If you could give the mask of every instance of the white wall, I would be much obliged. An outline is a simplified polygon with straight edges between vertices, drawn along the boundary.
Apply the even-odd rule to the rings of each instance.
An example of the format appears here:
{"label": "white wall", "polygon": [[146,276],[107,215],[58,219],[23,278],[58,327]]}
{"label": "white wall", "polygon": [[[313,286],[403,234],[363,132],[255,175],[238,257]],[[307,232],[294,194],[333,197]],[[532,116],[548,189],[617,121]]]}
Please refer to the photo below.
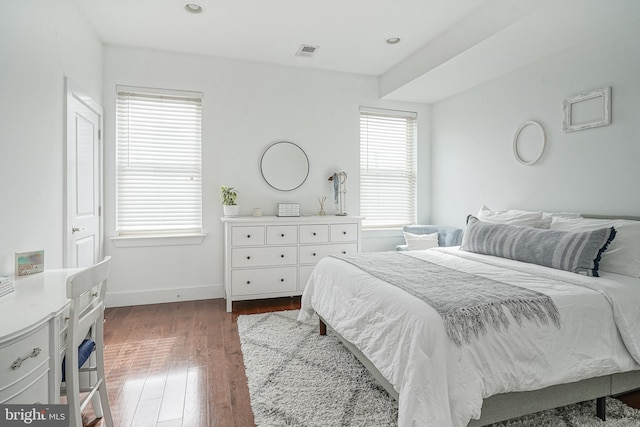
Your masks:
{"label": "white wall", "polygon": [[[326,195],[331,199],[332,185],[327,179],[334,172],[347,171],[347,212],[353,215],[359,214],[359,106],[396,108],[418,112],[420,121],[421,165],[429,165],[429,106],[378,101],[377,79],[359,75],[285,67],[258,63],[112,46],[106,46],[104,59],[105,157],[105,231],[107,238],[115,234],[114,169],[115,88],[117,84],[203,92],[203,226],[207,236],[201,245],[126,248],[116,247],[107,239],[106,251],[113,256],[108,305],[121,305],[222,296],[223,262],[222,210],[219,199],[219,185],[233,186],[239,190],[240,215],[250,215],[255,207],[260,207],[265,215],[274,215],[276,202],[300,202],[302,214],[315,214],[319,207],[316,197]],[[267,185],[260,174],[260,159],[265,147],[279,140],[293,141],[304,149],[310,160],[309,178],[299,189],[289,192],[280,192]],[[390,236],[365,238],[364,249],[394,248],[398,240],[397,233]],[[427,191],[420,194],[420,216],[425,219],[429,209]],[[420,178],[428,187],[429,173],[427,168],[420,168]],[[330,204],[327,214],[334,212]]]}
{"label": "white wall", "polygon": [[64,112],[64,76],[67,76],[99,102],[102,96],[102,45],[68,0],[33,0],[27,1],[3,2],[0,17],[0,156],[0,275],[14,274],[14,252],[45,249],[45,268],[59,268],[63,266],[63,210]]}
{"label": "white wall", "polygon": [[[640,215],[640,51],[638,45],[640,26],[638,21],[611,34],[588,42],[434,105],[432,128],[432,219],[438,223],[464,226],[466,215],[477,212],[482,203],[495,210],[512,208],[574,211],[599,214]],[[612,86],[612,125],[566,134],[562,129],[564,98],[604,86]],[[512,155],[512,138],[519,125],[527,120],[537,120],[545,127],[548,139],[547,148],[539,163],[529,167],[519,164]]]}

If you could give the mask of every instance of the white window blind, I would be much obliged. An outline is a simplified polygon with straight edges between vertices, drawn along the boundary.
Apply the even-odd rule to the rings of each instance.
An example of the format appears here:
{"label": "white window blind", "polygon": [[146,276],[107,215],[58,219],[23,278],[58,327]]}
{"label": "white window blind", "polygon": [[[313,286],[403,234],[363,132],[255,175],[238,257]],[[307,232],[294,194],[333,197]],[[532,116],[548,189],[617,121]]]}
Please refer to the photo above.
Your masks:
{"label": "white window blind", "polygon": [[201,94],[197,93],[139,89],[141,90],[118,87],[117,96],[117,201],[116,226],[119,234],[129,234],[184,233],[201,232],[202,224],[201,121]]}
{"label": "white window blind", "polygon": [[416,114],[409,112],[360,109],[360,159],[361,179],[360,214],[365,217],[362,227],[371,228],[393,228],[416,223],[416,149],[417,133]]}

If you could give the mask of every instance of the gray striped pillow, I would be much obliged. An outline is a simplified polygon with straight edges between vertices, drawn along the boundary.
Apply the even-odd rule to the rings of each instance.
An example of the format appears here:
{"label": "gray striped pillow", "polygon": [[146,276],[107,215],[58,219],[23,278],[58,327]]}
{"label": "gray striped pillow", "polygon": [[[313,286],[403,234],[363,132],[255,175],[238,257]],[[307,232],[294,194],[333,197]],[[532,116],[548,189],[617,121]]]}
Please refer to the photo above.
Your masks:
{"label": "gray striped pillow", "polygon": [[585,275],[597,277],[600,259],[602,254],[616,235],[616,230],[612,227],[580,232],[569,232],[534,228],[530,227],[482,222],[470,214],[467,220],[467,227],[463,236],[462,249],[466,251],[506,258],[572,272]]}

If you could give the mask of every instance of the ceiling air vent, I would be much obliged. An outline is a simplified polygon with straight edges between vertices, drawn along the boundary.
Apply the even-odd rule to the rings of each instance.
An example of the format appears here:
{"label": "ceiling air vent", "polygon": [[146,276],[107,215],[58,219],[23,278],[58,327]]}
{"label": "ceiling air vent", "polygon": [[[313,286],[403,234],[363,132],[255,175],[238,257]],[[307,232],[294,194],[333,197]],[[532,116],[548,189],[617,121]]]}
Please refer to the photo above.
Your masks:
{"label": "ceiling air vent", "polygon": [[308,57],[312,57],[317,51],[320,48],[317,46],[315,46],[304,44],[300,46],[300,47],[296,54],[296,56]]}

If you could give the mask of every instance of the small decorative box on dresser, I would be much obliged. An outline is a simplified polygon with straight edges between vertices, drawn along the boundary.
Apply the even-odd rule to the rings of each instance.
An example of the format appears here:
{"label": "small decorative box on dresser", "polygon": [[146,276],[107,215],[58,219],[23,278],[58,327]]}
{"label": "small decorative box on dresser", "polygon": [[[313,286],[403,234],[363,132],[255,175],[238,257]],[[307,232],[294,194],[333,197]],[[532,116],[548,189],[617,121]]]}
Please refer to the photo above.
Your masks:
{"label": "small decorative box on dresser", "polygon": [[224,231],[224,279],[226,306],[228,312],[232,311],[232,301],[301,295],[314,266],[321,258],[331,255],[338,255],[361,252],[361,218],[345,216],[277,217],[223,217]]}

